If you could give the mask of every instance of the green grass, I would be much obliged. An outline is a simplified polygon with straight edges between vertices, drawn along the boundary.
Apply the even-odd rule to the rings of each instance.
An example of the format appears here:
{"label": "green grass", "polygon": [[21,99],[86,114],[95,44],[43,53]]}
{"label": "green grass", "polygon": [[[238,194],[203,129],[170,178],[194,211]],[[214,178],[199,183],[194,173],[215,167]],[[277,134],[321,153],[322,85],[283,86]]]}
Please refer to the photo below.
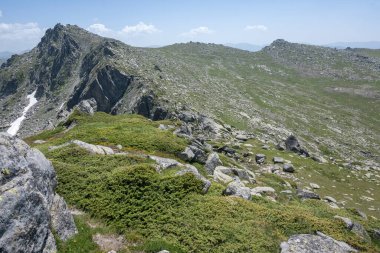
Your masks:
{"label": "green grass", "polygon": [[[338,240],[342,240],[365,252],[375,252],[379,250],[378,242],[370,243],[364,242],[354,234],[346,230],[345,225],[332,217],[337,214],[358,219],[352,212],[332,209],[322,201],[300,201],[296,198],[286,199],[279,197],[277,203],[258,197],[250,201],[221,195],[225,187],[217,183],[213,183],[207,195],[201,194],[202,183],[192,175],[175,176],[176,167],[158,175],[153,166],[152,161],[140,155],[146,153],[158,153],[172,158],[186,143],[169,132],[158,130],[156,123],[134,115],[112,116],[98,113],[93,117],[78,115],[73,116],[69,121],[76,121],[77,126],[65,133],[63,128],[43,133],[28,139],[29,144],[36,139],[44,139],[48,143],[36,145],[52,161],[57,173],[58,183],[57,190],[69,204],[84,211],[93,218],[101,221],[104,225],[97,229],[122,234],[129,243],[128,248],[129,252],[155,252],[163,248],[175,252],[278,252],[280,243],[293,234],[321,231]],[[116,155],[104,156],[91,154],[73,145],[51,151],[47,150],[49,145],[63,143],[73,138],[110,146],[120,143],[128,150],[137,151],[127,155]],[[76,220],[80,233],[66,243],[59,242],[59,252],[99,252],[91,239],[96,230],[88,227],[85,220],[79,217]],[[253,140],[254,149],[266,154],[268,161],[276,154],[292,160],[297,167],[316,164],[310,159],[304,159],[287,152],[280,152],[273,150],[261,150],[259,141]],[[274,175],[262,175],[257,178],[259,185],[270,185],[278,191],[285,189],[283,179]],[[379,221],[369,216],[369,221],[360,221],[368,228],[380,226]],[[239,165],[228,158],[221,155],[223,162]],[[152,142],[151,134],[160,140],[159,144]],[[305,169],[296,173],[312,173]],[[245,148],[241,147],[237,152],[244,152]],[[337,174],[330,179],[341,176]]]}

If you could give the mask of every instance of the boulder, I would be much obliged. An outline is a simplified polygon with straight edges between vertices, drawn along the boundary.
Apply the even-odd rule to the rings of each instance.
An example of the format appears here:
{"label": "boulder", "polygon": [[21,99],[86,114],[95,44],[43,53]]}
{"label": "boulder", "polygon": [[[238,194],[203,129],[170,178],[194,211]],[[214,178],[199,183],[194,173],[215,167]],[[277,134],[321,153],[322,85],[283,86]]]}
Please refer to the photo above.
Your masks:
{"label": "boulder", "polygon": [[247,135],[242,134],[238,134],[235,138],[238,140],[243,141],[247,141],[249,139]]}
{"label": "boulder", "polygon": [[378,240],[380,240],[380,229],[373,229],[372,233],[374,238]]}
{"label": "boulder", "polygon": [[197,118],[196,114],[193,113],[188,111],[183,111],[178,114],[178,118],[182,121],[183,121],[187,123],[193,122],[197,120]]}
{"label": "boulder", "polygon": [[89,99],[80,101],[80,103],[76,106],[77,110],[79,110],[81,112],[92,115],[97,111],[97,103],[95,99],[93,98]]}
{"label": "boulder", "polygon": [[275,164],[278,163],[284,163],[284,159],[281,157],[273,157],[273,161]]}
{"label": "boulder", "polygon": [[195,156],[195,155],[192,150],[188,147],[186,147],[184,151],[178,154],[178,157],[185,161],[188,161],[189,162],[193,160]]}
{"label": "boulder", "polygon": [[176,160],[172,159],[166,158],[150,155],[148,157],[156,162],[159,167],[157,170],[159,171],[174,167],[179,166],[183,166],[181,163]]}
{"label": "boulder", "polygon": [[286,149],[294,152],[298,152],[300,148],[300,145],[297,139],[294,135],[290,135],[285,141],[285,147]]}
{"label": "boulder", "polygon": [[255,159],[256,163],[259,164],[263,164],[265,162],[266,156],[267,155],[261,154],[256,154]]}
{"label": "boulder", "polygon": [[214,180],[223,183],[227,183],[232,181],[234,177],[238,177],[239,179],[248,183],[254,183],[256,182],[256,178],[254,173],[246,169],[231,168],[222,166],[217,166],[214,171]]}
{"label": "boulder", "polygon": [[297,189],[297,196],[302,199],[320,199],[320,196],[317,194],[311,191],[303,189],[304,190],[299,189],[298,191]]}
{"label": "boulder", "polygon": [[261,196],[261,194],[275,194],[275,189],[274,189],[271,187],[256,187],[251,189],[251,195],[257,195]]}
{"label": "boulder", "polygon": [[319,163],[327,163],[327,160],[321,156],[315,155],[311,157],[313,160]]}
{"label": "boulder", "polygon": [[211,185],[211,182],[204,177],[204,176],[200,174],[196,167],[188,164],[186,164],[184,169],[183,169],[175,174],[179,175],[183,175],[187,173],[191,173],[192,174],[203,183],[203,187],[202,191],[203,193],[207,193]]}
{"label": "boulder", "polygon": [[293,173],[295,170],[292,164],[286,163],[283,165],[283,170],[284,172]]}
{"label": "boulder", "polygon": [[217,166],[214,171],[213,175],[213,179],[218,182],[223,183],[225,184],[230,182],[234,180],[234,178],[227,174],[232,174],[232,172],[231,168],[226,167],[222,166]]}
{"label": "boulder", "polygon": [[250,188],[246,187],[239,179],[235,179],[233,182],[229,183],[227,187],[224,191],[223,193],[224,195],[235,196],[243,198],[248,200],[251,199],[251,192]]}
{"label": "boulder", "polygon": [[328,202],[333,203],[337,203],[337,200],[334,198],[330,196],[325,196],[324,199]]}
{"label": "boulder", "polygon": [[222,165],[222,163],[220,159],[219,160],[219,155],[217,153],[213,152],[208,157],[205,164],[205,168],[208,174],[213,174],[216,167]]}
{"label": "boulder", "polygon": [[116,153],[110,148],[105,146],[99,145],[90,144],[79,140],[73,140],[66,143],[56,146],[50,146],[49,149],[50,151],[68,146],[72,144],[74,144],[84,149],[93,154],[106,155],[112,155]]}
{"label": "boulder", "polygon": [[311,183],[309,184],[312,189],[320,189],[320,186],[318,184],[314,183]]}
{"label": "boulder", "polygon": [[340,253],[359,252],[346,243],[341,241],[338,241],[324,234],[317,231],[317,235],[307,234],[302,234],[294,235],[289,238],[287,242],[282,242],[280,246],[281,248],[281,253],[332,253],[332,252],[336,253]]}
{"label": "boulder", "polygon": [[[5,253],[22,252],[28,253],[33,252],[43,252],[45,253],[56,252],[56,247],[54,237],[52,233],[52,228],[55,229],[60,239],[65,240],[73,236],[77,232],[75,225],[63,199],[56,195],[55,190],[57,183],[54,169],[50,161],[49,162],[39,150],[32,149],[23,141],[4,133],[0,133],[0,208],[1,218],[0,251]],[[65,214],[57,217],[56,213]]]}
{"label": "boulder", "polygon": [[336,215],[334,218],[338,219],[344,222],[346,226],[346,228],[354,233],[366,241],[370,241],[370,237],[366,230],[365,229],[360,223],[353,221],[350,219],[349,218]]}
{"label": "boulder", "polygon": [[200,148],[194,145],[189,146],[189,147],[194,154],[194,156],[193,160],[196,162],[203,164],[205,164],[207,159],[207,155],[205,151],[204,151]]}

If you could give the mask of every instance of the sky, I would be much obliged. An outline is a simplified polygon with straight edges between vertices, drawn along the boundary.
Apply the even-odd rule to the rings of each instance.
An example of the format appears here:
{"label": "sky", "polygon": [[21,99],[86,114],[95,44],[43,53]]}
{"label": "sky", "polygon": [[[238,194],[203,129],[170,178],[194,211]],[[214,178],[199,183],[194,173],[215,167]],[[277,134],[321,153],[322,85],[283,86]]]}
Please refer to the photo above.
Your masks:
{"label": "sky", "polygon": [[380,0],[199,0],[72,0],[0,0],[0,52],[4,51],[17,52],[30,49],[37,45],[47,29],[53,27],[56,23],[69,24],[75,24],[90,31],[106,37],[113,37],[133,46],[161,46],[181,42],[196,41],[222,44],[231,43],[248,43],[258,45],[270,44],[274,40],[280,38],[293,42],[305,43],[322,45],[335,42],[347,42],[380,41]]}

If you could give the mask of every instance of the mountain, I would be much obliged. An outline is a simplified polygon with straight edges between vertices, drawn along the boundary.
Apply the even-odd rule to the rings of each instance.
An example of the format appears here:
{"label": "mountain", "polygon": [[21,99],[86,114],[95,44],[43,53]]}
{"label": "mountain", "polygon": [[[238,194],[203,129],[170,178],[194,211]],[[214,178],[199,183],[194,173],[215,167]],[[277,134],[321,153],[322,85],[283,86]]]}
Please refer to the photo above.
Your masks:
{"label": "mountain", "polygon": [[[132,47],[113,39],[100,37],[74,25],[58,25],[48,30],[37,47],[26,53],[12,56],[0,69],[0,127],[15,136],[4,135],[0,148],[9,154],[0,170],[0,208],[4,203],[1,199],[18,196],[8,184],[15,175],[22,174],[24,170],[13,168],[14,162],[24,158],[11,155],[20,136],[32,147],[41,151],[52,164],[57,174],[57,193],[73,208],[78,234],[66,242],[57,241],[57,252],[97,251],[138,252],[257,252],[379,252],[380,140],[380,86],[380,58],[377,50],[363,49],[338,49],[300,44],[277,40],[256,53],[210,43],[181,43],[159,48],[144,48]],[[8,244],[0,232],[0,251]],[[7,215],[7,225],[19,216]],[[50,231],[49,224],[45,222],[44,230]]]}
{"label": "mountain", "polygon": [[13,53],[5,51],[4,52],[0,52],[0,65],[5,62],[6,62],[7,59],[11,57]]}
{"label": "mountain", "polygon": [[355,48],[359,48],[376,49],[380,49],[380,42],[378,41],[371,41],[367,42],[339,42],[327,44],[324,46],[343,49],[348,47]]}
{"label": "mountain", "polygon": [[224,45],[226,46],[235,48],[252,52],[255,52],[260,50],[265,46],[256,45],[248,43],[228,43]]}

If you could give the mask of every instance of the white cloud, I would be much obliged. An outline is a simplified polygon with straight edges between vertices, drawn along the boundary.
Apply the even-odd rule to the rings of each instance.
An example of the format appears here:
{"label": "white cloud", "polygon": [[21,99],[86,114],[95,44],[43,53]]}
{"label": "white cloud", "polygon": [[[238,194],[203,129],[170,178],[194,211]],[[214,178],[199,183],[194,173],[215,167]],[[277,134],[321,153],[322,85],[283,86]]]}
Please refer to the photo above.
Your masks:
{"label": "white cloud", "polygon": [[0,23],[0,39],[5,40],[25,40],[30,39],[41,38],[44,32],[44,29],[40,28],[38,24],[36,23],[31,22],[29,23],[22,24],[18,23]]}
{"label": "white cloud", "polygon": [[0,51],[9,51],[16,52],[28,49],[30,49],[36,45],[40,40],[43,35],[44,35],[45,29],[40,27],[37,23],[29,22],[31,23],[0,23]]}
{"label": "white cloud", "polygon": [[209,29],[208,27],[202,26],[197,28],[192,29],[189,31],[181,34],[182,36],[193,37],[194,37],[201,34],[210,34],[214,32],[214,31]]}
{"label": "white cloud", "polygon": [[96,23],[91,25],[86,29],[89,31],[97,34],[102,35],[112,32],[112,30],[108,28],[103,24],[99,23]]}
{"label": "white cloud", "polygon": [[133,26],[125,26],[120,32],[120,33],[129,34],[141,34],[145,33],[146,34],[150,34],[155,33],[160,31],[153,25],[151,24],[146,24],[143,22],[139,22],[139,23]]}
{"label": "white cloud", "polygon": [[252,30],[259,31],[267,31],[268,29],[268,27],[264,25],[247,25],[244,30],[248,31]]}

